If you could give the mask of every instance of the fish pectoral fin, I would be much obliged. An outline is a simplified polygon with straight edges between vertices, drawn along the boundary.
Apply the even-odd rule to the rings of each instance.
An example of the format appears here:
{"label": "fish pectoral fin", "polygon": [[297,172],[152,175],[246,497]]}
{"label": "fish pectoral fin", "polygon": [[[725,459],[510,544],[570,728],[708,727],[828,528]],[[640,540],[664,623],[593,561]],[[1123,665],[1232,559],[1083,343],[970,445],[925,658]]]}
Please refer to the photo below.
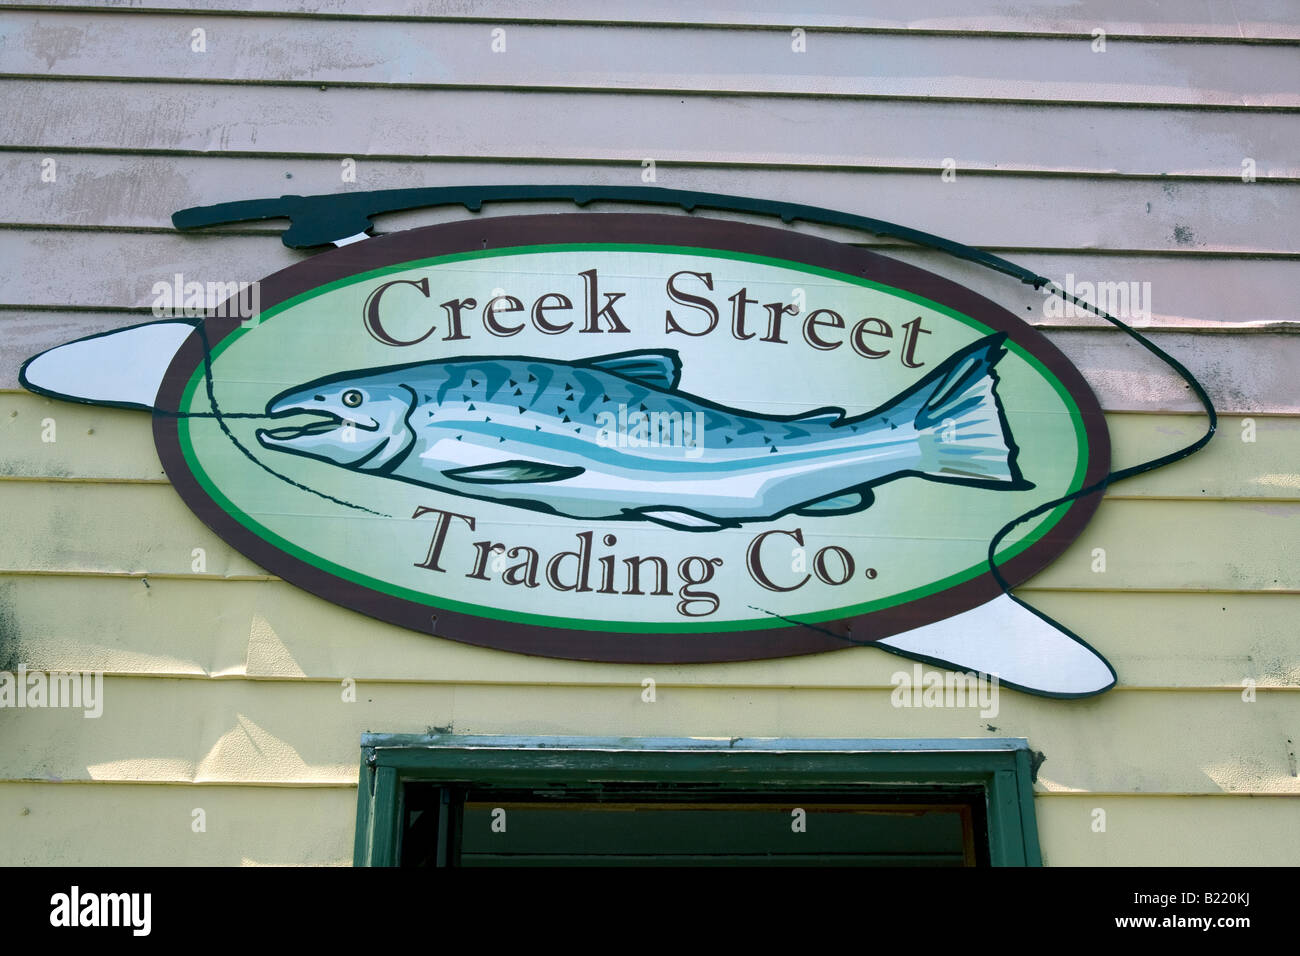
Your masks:
{"label": "fish pectoral fin", "polygon": [[697,513],[667,509],[652,509],[634,512],[640,517],[671,528],[693,531],[712,531],[730,526],[734,526],[734,522],[721,522],[714,518]]}
{"label": "fish pectoral fin", "polygon": [[449,478],[465,482],[484,484],[527,483],[539,483],[559,481],[578,476],[584,472],[585,468],[574,466],[563,466],[527,460],[509,460],[486,465],[465,467],[447,470],[442,473]]}
{"label": "fish pectoral fin", "polygon": [[638,350],[586,359],[584,364],[661,389],[670,390],[675,389],[680,381],[681,367],[679,356],[675,350]]}
{"label": "fish pectoral fin", "polygon": [[845,411],[840,408],[822,408],[808,412],[789,420],[792,423],[797,423],[801,425],[819,425],[834,426],[839,424],[845,420]]}
{"label": "fish pectoral fin", "polygon": [[869,508],[874,501],[874,494],[868,489],[845,493],[804,504],[794,509],[795,514],[810,516],[822,516],[855,512]]}

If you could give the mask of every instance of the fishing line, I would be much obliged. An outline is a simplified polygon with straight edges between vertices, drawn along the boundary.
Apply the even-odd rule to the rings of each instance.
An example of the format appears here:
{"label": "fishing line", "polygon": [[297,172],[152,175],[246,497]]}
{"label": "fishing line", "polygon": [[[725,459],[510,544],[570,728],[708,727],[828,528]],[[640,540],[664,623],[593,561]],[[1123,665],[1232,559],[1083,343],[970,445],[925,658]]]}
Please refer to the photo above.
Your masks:
{"label": "fishing line", "polygon": [[[1088,643],[1045,613],[1012,594],[1011,587],[998,566],[997,547],[1020,524],[1065,504],[1104,490],[1113,483],[1131,478],[1182,460],[1204,447],[1212,438],[1217,428],[1217,415],[1209,395],[1193,374],[1180,362],[1128,324],[1095,305],[1067,292],[1056,282],[998,256],[943,237],[882,220],[826,208],[710,193],[659,189],[655,187],[477,187],[477,198],[462,202],[475,213],[486,198],[509,198],[509,194],[523,192],[529,198],[569,198],[581,207],[595,199],[676,205],[691,213],[696,208],[775,215],[788,225],[796,220],[825,225],[837,225],[880,236],[895,237],[1013,277],[1039,291],[1048,286],[1048,292],[1113,324],[1176,372],[1194,392],[1208,417],[1207,430],[1198,440],[1169,453],[1122,469],[1112,470],[1098,482],[1032,508],[1008,522],[991,538],[987,554],[989,569],[1003,594],[1086,647]],[[855,646],[875,644],[875,640],[857,640],[841,635],[832,635]],[[805,622],[797,622],[822,633],[833,633]],[[763,611],[784,621],[793,619]]]}
{"label": "fishing line", "polygon": [[[1215,434],[1218,418],[1208,393],[1187,368],[1133,327],[1089,302],[1065,292],[1059,284],[1028,269],[986,251],[899,224],[829,208],[725,194],[647,186],[538,185],[493,185],[481,186],[429,187],[241,201],[178,211],[172,218],[178,230],[244,221],[289,217],[292,225],[282,233],[282,242],[293,249],[327,245],[342,237],[359,235],[373,227],[373,217],[382,213],[457,204],[477,214],[485,201],[567,200],[582,208],[595,200],[677,206],[689,213],[701,209],[779,217],[786,225],[798,221],[846,228],[879,236],[897,238],[1015,278],[1037,290],[1042,289],[1111,323],[1172,369],[1194,392],[1209,418],[1205,435],[1177,450],[1126,468],[1113,470],[1097,482],[1030,509],[1005,524],[991,539],[987,554],[990,571],[1004,595],[1087,647],[1087,643],[1044,613],[1013,594],[998,565],[997,547],[1017,526],[1069,502],[1104,491],[1110,485],[1182,460],[1204,447]],[[871,645],[877,642],[832,635],[853,645]],[[258,462],[259,466],[294,485],[304,487]],[[819,632],[833,633],[805,622],[796,622]],[[764,611],[783,620],[793,620]]]}
{"label": "fishing line", "polygon": [[[381,517],[393,517],[361,505],[355,504],[319,491],[294,480],[276,471],[262,461],[243,445],[226,424],[225,418],[266,418],[270,416],[245,413],[223,414],[216,399],[212,370],[212,357],[205,323],[199,322],[195,327],[200,337],[203,349],[205,382],[209,402],[212,408],[212,413],[200,413],[192,417],[212,417],[225,435],[244,456],[264,471],[296,488],[318,496],[329,501]],[[185,417],[191,417],[189,413],[182,413],[178,410],[175,414]]]}
{"label": "fishing line", "polygon": [[1061,505],[1095,493],[1102,493],[1111,484],[1149,472],[1184,459],[1204,447],[1216,433],[1218,417],[1209,395],[1197,379],[1179,362],[1123,321],[1073,295],[1066,295],[1058,284],[1051,283],[1053,292],[1066,301],[1085,308],[1119,328],[1175,370],[1194,391],[1205,410],[1208,420],[1206,433],[1187,446],[1130,467],[1114,470],[1093,484],[1061,497],[1044,503],[1011,520],[998,531],[991,540],[988,551],[990,569],[1004,595],[1040,618],[1065,632],[1076,641],[1092,648],[1077,635],[1041,611],[1010,592],[1010,586],[1001,573],[996,561],[996,547],[1011,531],[1024,522],[1055,509]]}
{"label": "fishing line", "polygon": [[267,465],[242,444],[226,424],[227,419],[256,419],[269,420],[275,417],[265,413],[223,412],[215,396],[215,385],[212,373],[212,355],[205,320],[188,324],[198,333],[202,346],[204,366],[205,385],[212,412],[182,411],[178,409],[166,409],[153,405],[148,408],[152,414],[166,418],[185,419],[210,419],[215,420],[226,438],[249,460],[274,477],[298,489],[309,492],[332,502],[382,517],[392,516],[315,490],[276,471]]}

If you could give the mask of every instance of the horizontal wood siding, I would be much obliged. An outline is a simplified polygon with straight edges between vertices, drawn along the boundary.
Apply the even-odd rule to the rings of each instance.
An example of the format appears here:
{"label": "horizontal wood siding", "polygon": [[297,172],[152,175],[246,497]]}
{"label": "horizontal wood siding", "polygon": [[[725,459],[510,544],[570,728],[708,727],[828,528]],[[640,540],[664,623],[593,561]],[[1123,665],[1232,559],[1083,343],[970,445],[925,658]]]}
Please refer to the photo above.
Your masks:
{"label": "horizontal wood siding", "polygon": [[950,32],[966,36],[993,33],[1091,36],[1094,28],[1121,35],[1168,39],[1231,40],[1300,39],[1300,12],[1270,0],[1211,0],[1188,10],[1160,0],[1093,0],[1084,8],[1071,0],[1017,0],[1011,3],[970,3],[965,0],[878,0],[866,7],[858,0],[828,0],[784,6],[737,0],[711,0],[707,3],[685,4],[677,0],[645,0],[633,6],[612,5],[602,0],[568,0],[546,3],[544,9],[516,0],[380,0],[371,0],[361,12],[351,0],[147,0],[49,0],[28,5],[36,9],[165,10],[203,15],[214,12],[234,12],[261,17],[294,16],[341,18],[354,22],[363,18],[429,19],[443,22],[496,20],[525,23],[534,20],[567,24],[643,23],[709,27],[797,27],[860,31]]}
{"label": "horizontal wood siding", "polygon": [[[392,158],[493,156],[521,160],[651,160],[668,164],[696,159],[748,165],[839,166],[939,170],[948,158],[961,170],[1241,177],[1243,158],[1252,158],[1258,178],[1300,178],[1300,124],[1269,110],[960,101],[925,98],[895,100],[705,94],[527,91],[530,108],[519,110],[519,90],[457,88],[432,90],[372,87],[181,83],[164,79],[115,85],[99,80],[8,78],[0,82],[0,145],[53,149],[76,143],[80,148],[151,153],[222,151],[227,154],[373,156]],[[722,134],[718,118],[734,116]]]}
{"label": "horizontal wood siding", "polygon": [[[1258,107],[1300,107],[1300,92],[1293,82],[1295,49],[1287,45],[1226,45],[1210,58],[1199,45],[1125,39],[1104,57],[1072,37],[1014,39],[1000,36],[884,34],[867,39],[853,33],[831,32],[811,37],[811,56],[796,55],[783,32],[736,27],[721,45],[712,31],[608,24],[561,28],[547,23],[511,26],[502,55],[491,55],[493,25],[486,22],[360,20],[344,32],[331,20],[206,16],[87,14],[72,22],[40,12],[10,12],[5,73],[146,80],[161,77],[202,82],[293,83],[444,88],[502,88],[642,91],[914,98]],[[206,55],[196,55],[182,39],[200,24],[212,39]],[[149,59],[119,56],[126,47],[157,51]]]}
{"label": "horizontal wood siding", "polygon": [[[960,0],[827,1],[784,7],[727,0],[639,3],[382,0],[360,6],[341,0],[55,0],[0,9],[0,342],[0,669],[103,670],[104,716],[69,710],[0,710],[0,814],[9,822],[0,863],[348,864],[361,732],[644,736],[1024,737],[1043,758],[1034,787],[1041,845],[1047,864],[1290,864],[1300,849],[1296,745],[1300,712],[1300,65],[1300,8],[1259,0],[1182,5],[1146,0],[971,2]],[[165,480],[145,413],[53,402],[18,389],[20,361],[70,338],[148,321],[156,281],[252,280],[310,255],[281,246],[273,221],[178,235],[169,218],[178,208],[259,196],[475,183],[643,184],[644,160],[654,160],[654,184],[822,205],[903,223],[991,250],[1057,281],[1149,283],[1150,314],[1131,318],[1204,381],[1223,417],[1216,438],[1195,458],[1113,486],[1083,537],[1017,593],[1084,636],[1117,667],[1120,686],[1099,698],[1062,703],[1004,690],[997,711],[893,707],[891,677],[912,662],[867,647],[780,661],[658,667],[558,661],[475,648],[388,626],[295,589],[230,549],[191,514]],[[1052,313],[1040,291],[927,251],[845,230],[795,223],[793,229],[870,247],[964,282],[1040,328],[1085,372],[1106,411],[1117,467],[1167,452],[1201,435],[1205,421],[1185,384],[1124,335],[1091,316]],[[462,208],[380,216],[377,234],[464,217]],[[569,211],[566,203],[500,204],[480,215]],[[788,399],[792,410],[823,402],[813,391]],[[357,182],[341,182],[341,159],[356,160]],[[491,52],[492,29],[505,27],[506,53]],[[656,679],[657,703],[641,701],[643,678]],[[793,28],[805,30],[806,54],[791,49]],[[208,52],[191,51],[193,29],[203,29]],[[1106,549],[1106,571],[1094,572],[1093,548]],[[207,833],[192,831],[194,809],[204,809]]]}

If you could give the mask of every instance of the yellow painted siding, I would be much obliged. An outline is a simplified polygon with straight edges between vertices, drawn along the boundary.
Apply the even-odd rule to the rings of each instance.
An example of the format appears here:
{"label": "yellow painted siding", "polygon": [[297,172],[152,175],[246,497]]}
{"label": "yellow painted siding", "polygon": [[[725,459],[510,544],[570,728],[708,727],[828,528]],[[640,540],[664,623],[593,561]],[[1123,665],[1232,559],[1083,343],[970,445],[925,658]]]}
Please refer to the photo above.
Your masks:
{"label": "yellow painted siding", "polygon": [[[386,1],[357,23],[340,0],[205,0],[204,27],[238,55],[192,58],[183,45],[152,58],[121,58],[117,51],[187,38],[192,12],[144,13],[61,4],[0,18],[17,56],[0,85],[0,237],[0,617],[0,669],[103,670],[105,710],[96,720],[71,710],[0,710],[0,863],[350,864],[360,733],[450,730],[463,734],[1025,738],[1043,757],[1034,792],[1046,864],[1289,864],[1300,855],[1300,486],[1299,141],[1294,134],[1296,21],[1242,10],[1234,24],[1171,15],[1149,0],[1092,0],[1098,22],[1131,41],[1117,73],[1088,51],[1091,27],[1072,4],[1040,3],[1031,23],[953,0],[828,4],[808,30],[827,27],[825,58],[791,61],[749,82],[755,51],[786,48],[790,24],[736,17],[701,30],[689,3],[649,2],[630,26],[607,4],[566,0],[569,24],[517,28],[513,73],[456,52],[439,75],[409,50],[488,32],[488,21],[445,22]],[[641,159],[655,157],[660,185],[826,205],[894,220],[985,247],[1051,276],[1153,282],[1151,334],[1205,381],[1223,415],[1217,437],[1195,458],[1114,486],[1081,539],[1017,593],[1083,636],[1116,666],[1119,687],[1093,700],[1052,701],[1004,690],[997,712],[892,707],[890,678],[913,663],[869,647],[787,660],[675,667],[566,662],[485,650],[391,627],[290,587],[223,544],[181,503],[159,466],[147,413],[52,402],[16,388],[20,359],[70,338],[148,320],[151,284],[180,270],[195,278],[252,279],[307,257],[282,247],[266,223],[182,237],[169,227],[176,208],[255,196],[338,191],[339,158],[356,157],[364,189],[491,182],[641,183]],[[1104,404],[1118,468],[1187,444],[1204,429],[1190,393],[1153,359],[1095,321],[1045,316],[1040,292],[895,243],[815,226],[796,229],[864,244],[963,281],[1038,325],[1082,368]],[[529,40],[600,48],[579,76],[559,57],[523,57]],[[699,70],[652,52],[669,40],[718,53]],[[939,55],[987,65],[960,82],[918,68]],[[447,209],[381,217],[379,232],[463,216]],[[528,17],[528,9],[501,0],[479,15]],[[61,180],[41,184],[39,162],[56,157]],[[956,183],[938,180],[946,156],[958,159]],[[1258,183],[1241,181],[1243,156],[1256,159]],[[643,678],[657,681],[656,703],[641,701]]]}
{"label": "yellow painted siding", "polygon": [[[1299,813],[1294,797],[1245,799],[1220,796],[1122,796],[1106,794],[1040,797],[1035,800],[1044,864],[1050,866],[1126,866],[1158,861],[1161,866],[1295,866],[1296,845],[1289,837],[1297,827]],[[1096,810],[1105,811],[1105,832],[1093,830]]]}
{"label": "yellow painted siding", "polygon": [[[279,680],[394,680],[438,683],[555,684],[639,684],[645,668],[634,665],[570,662],[499,653],[466,645],[439,641],[344,610],[282,582],[172,579],[104,575],[23,573],[0,576],[0,609],[7,627],[4,662],[58,670],[88,667],[123,675],[242,677]],[[1294,653],[1293,622],[1300,618],[1300,593],[1046,590],[1024,586],[1019,594],[1071,627],[1093,635],[1121,675],[1121,688],[1238,687],[1248,678],[1263,686],[1292,687],[1300,680],[1300,665]],[[887,687],[900,662],[875,650],[719,665],[655,666],[655,678],[662,686]]]}
{"label": "yellow painted siding", "polygon": [[[143,866],[350,865],[352,861],[352,823],[356,807],[355,787],[179,786],[99,784],[0,783],[0,818],[5,819],[6,865],[85,866],[139,865]],[[303,819],[312,821],[312,829],[304,831]]]}
{"label": "yellow painted siding", "polygon": [[[194,785],[1,783],[0,818],[6,819],[6,863],[20,865],[114,865],[128,859],[139,865],[177,866],[292,865],[351,865],[356,790],[348,785],[322,787]],[[1035,803],[1044,864],[1051,866],[1106,866],[1139,864],[1153,859],[1170,866],[1294,866],[1294,846],[1278,836],[1297,826],[1294,798],[1096,794],[1038,794]],[[1093,827],[1098,809],[1106,813],[1106,831],[1098,832]],[[204,832],[195,832],[196,810],[203,811]],[[302,820],[312,821],[311,833],[303,833]],[[101,821],[112,818],[114,827],[104,828]]]}
{"label": "yellow painted siding", "polygon": [[[127,859],[138,865],[351,865],[355,800],[354,787],[187,786],[0,783],[0,815],[6,819],[6,862],[12,865],[113,865]],[[1297,825],[1294,799],[1263,797],[1249,799],[1249,812],[1243,812],[1241,798],[1217,796],[1040,795],[1035,799],[1044,864],[1059,866],[1131,865],[1154,859],[1171,866],[1294,866],[1294,846],[1276,837]],[[1106,831],[1092,829],[1097,809],[1106,811]],[[203,810],[204,832],[195,832],[195,810]],[[312,820],[313,832],[302,833],[302,819]],[[109,829],[101,824],[109,817],[116,823]],[[1198,840],[1185,839],[1188,832],[1198,833]]]}
{"label": "yellow painted siding", "polygon": [[[1262,689],[1254,703],[1243,703],[1238,689],[1122,690],[1098,700],[1056,701],[1005,691],[994,716],[969,708],[908,709],[892,706],[889,688],[659,686],[655,703],[643,703],[639,679],[619,684],[514,684],[399,682],[358,682],[356,702],[345,701],[340,682],[140,677],[115,677],[104,680],[105,711],[97,720],[69,708],[9,712],[4,718],[8,745],[0,761],[0,772],[9,780],[75,780],[287,784],[355,782],[359,753],[356,745],[362,732],[427,733],[434,727],[466,734],[496,734],[685,737],[1026,737],[1047,759],[1039,769],[1037,786],[1044,791],[1131,793],[1299,793],[1286,738],[1294,739],[1294,690]],[[896,658],[893,669],[912,669],[912,663]],[[657,668],[644,667],[638,673],[654,677]]]}

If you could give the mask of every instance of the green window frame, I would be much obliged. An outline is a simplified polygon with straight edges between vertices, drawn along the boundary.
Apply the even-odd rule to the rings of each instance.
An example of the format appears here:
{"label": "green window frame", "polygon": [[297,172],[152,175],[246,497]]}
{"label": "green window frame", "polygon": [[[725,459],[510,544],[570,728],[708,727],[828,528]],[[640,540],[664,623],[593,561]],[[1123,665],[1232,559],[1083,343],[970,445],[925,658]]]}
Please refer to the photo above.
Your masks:
{"label": "green window frame", "polygon": [[354,862],[356,866],[397,866],[400,859],[404,789],[408,782],[489,787],[558,787],[588,785],[595,780],[609,783],[658,785],[724,783],[731,789],[765,796],[785,790],[854,786],[873,788],[982,787],[985,801],[988,863],[994,866],[1042,866],[1033,801],[1031,753],[1027,740],[1015,738],[963,739],[625,738],[369,733],[362,735]]}

